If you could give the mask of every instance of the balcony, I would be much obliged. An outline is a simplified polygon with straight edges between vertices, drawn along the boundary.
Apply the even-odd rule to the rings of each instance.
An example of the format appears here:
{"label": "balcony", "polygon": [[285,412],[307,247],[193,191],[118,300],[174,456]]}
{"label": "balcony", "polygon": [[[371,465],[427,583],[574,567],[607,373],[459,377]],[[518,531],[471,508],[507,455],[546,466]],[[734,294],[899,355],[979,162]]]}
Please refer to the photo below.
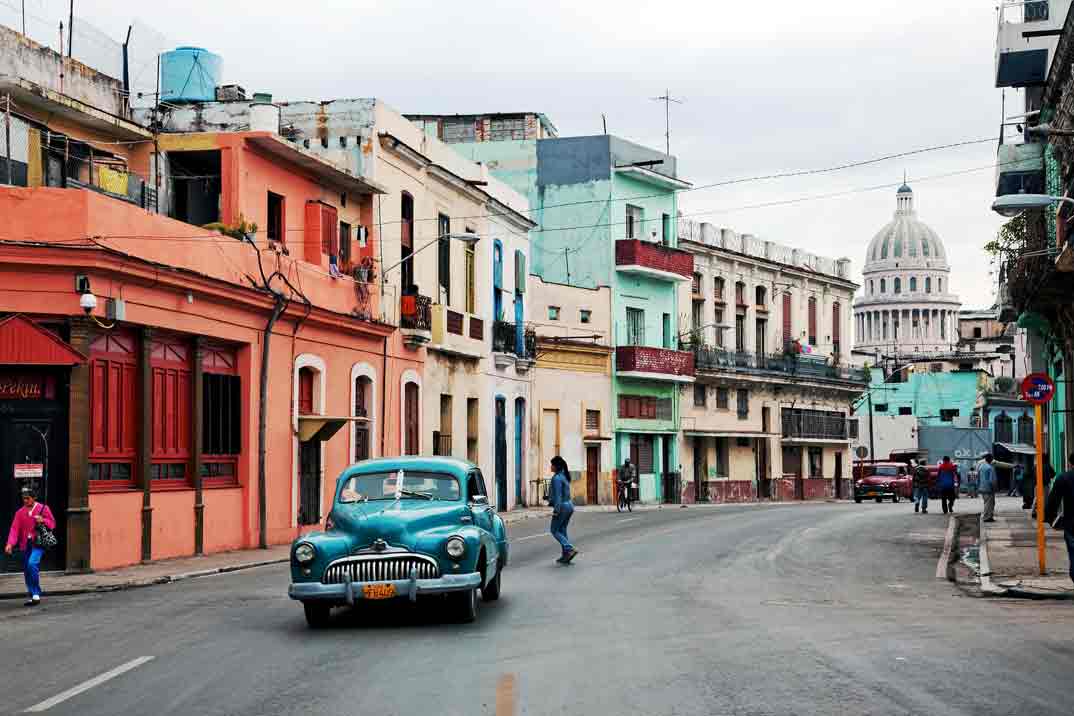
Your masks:
{"label": "balcony", "polygon": [[1002,144],[998,145],[995,179],[997,197],[1022,192],[1030,194],[1045,193],[1044,154],[1044,143],[1016,143],[1014,144]]}
{"label": "balcony", "polygon": [[453,310],[446,306],[438,304],[431,307],[431,341],[428,346],[429,349],[461,358],[477,360],[484,356],[486,352],[484,338],[483,321],[475,316]]}
{"label": "balcony", "polygon": [[783,379],[790,377],[859,384],[862,388],[869,383],[869,375],[865,369],[843,364],[831,364],[823,358],[781,353],[773,354],[732,351],[705,345],[693,347],[696,370],[700,373],[741,373]]}
{"label": "balcony", "polygon": [[400,297],[400,318],[399,323],[405,343],[409,348],[415,349],[428,343],[431,339],[432,314],[431,309],[431,299],[427,296],[416,294],[407,294]]}
{"label": "balcony", "polygon": [[616,372],[618,377],[677,382],[693,382],[695,373],[694,353],[684,351],[645,346],[628,345],[616,347]]}
{"label": "balcony", "polygon": [[526,372],[535,364],[537,352],[536,348],[537,340],[536,332],[531,328],[526,328],[521,324],[511,322],[497,321],[493,325],[492,347],[494,361],[497,368],[505,368],[513,364],[519,372]]}
{"label": "balcony", "polygon": [[998,23],[995,61],[996,87],[1024,87],[1044,84],[1067,12],[1070,0],[1028,0],[1020,3],[1001,3]]}
{"label": "balcony", "polygon": [[617,271],[669,281],[684,281],[691,280],[693,275],[693,256],[688,252],[667,247],[660,244],[633,239],[616,240],[615,253]]}
{"label": "balcony", "polygon": [[851,439],[850,422],[846,416],[838,413],[825,411],[790,409],[782,409],[781,416],[782,438],[788,441],[821,442],[844,442]]}

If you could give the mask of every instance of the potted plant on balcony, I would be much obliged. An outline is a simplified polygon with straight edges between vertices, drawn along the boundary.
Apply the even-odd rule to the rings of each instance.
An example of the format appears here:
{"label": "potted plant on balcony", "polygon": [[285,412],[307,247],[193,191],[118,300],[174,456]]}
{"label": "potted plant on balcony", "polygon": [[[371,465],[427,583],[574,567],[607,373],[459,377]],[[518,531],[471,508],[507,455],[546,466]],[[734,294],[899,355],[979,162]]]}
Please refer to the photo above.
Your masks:
{"label": "potted plant on balcony", "polygon": [[237,224],[227,224],[220,222],[214,222],[201,226],[205,229],[218,232],[224,235],[240,240],[245,240],[255,244],[256,235],[258,228],[257,223],[247,223],[244,217],[241,213]]}

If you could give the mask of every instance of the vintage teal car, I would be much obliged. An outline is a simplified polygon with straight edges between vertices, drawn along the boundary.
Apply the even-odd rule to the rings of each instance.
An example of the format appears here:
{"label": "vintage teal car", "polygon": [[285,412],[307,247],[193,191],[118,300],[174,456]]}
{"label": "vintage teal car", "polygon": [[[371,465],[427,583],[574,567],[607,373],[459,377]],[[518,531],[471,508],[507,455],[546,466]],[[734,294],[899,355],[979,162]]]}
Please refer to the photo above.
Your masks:
{"label": "vintage teal car", "polygon": [[505,525],[490,505],[482,474],[474,464],[459,459],[435,457],[401,457],[370,460],[347,468],[338,479],[332,508],[323,531],[304,534],[292,544],[290,598],[302,601],[309,626],[316,628],[327,624],[333,606],[354,605],[366,600],[405,598],[415,602],[419,596],[437,595],[446,600],[455,618],[468,623],[476,618],[479,590],[484,601],[499,599],[502,571],[508,561],[508,540]]}

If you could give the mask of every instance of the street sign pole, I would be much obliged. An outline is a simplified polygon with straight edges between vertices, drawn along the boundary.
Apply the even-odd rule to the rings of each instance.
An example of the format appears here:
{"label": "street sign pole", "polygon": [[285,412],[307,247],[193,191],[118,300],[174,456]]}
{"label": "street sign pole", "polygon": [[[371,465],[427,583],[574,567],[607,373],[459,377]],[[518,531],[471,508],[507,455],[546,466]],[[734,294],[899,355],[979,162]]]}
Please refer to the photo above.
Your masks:
{"label": "street sign pole", "polygon": [[1043,474],[1044,470],[1043,465],[1042,405],[1035,404],[1035,436],[1036,458],[1036,504],[1037,538],[1039,571],[1042,576],[1046,575],[1046,542],[1044,526],[1044,504],[1045,500]]}

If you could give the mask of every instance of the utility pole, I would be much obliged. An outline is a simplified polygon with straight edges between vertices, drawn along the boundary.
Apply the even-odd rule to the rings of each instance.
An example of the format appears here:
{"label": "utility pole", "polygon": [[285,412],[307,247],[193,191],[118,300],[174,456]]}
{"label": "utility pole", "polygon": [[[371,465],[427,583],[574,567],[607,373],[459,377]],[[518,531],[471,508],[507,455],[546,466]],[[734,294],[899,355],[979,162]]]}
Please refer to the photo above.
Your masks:
{"label": "utility pole", "polygon": [[5,155],[6,177],[6,184],[13,185],[13,175],[11,161],[11,108],[11,98],[9,93],[5,97],[5,116],[4,120],[5,128]]}
{"label": "utility pole", "polygon": [[870,388],[867,392],[869,431],[869,441],[870,459],[875,461],[874,425],[873,420],[873,404],[871,394],[872,392]]}
{"label": "utility pole", "polygon": [[[69,11],[68,36],[68,57],[72,59],[73,41],[73,8],[74,0],[70,0]],[[62,52],[62,46],[61,48],[61,54]]]}
{"label": "utility pole", "polygon": [[22,34],[26,37],[26,19],[25,0],[22,0],[21,7],[22,5]]}
{"label": "utility pole", "polygon": [[673,98],[670,94],[670,90],[666,89],[664,95],[657,97],[649,98],[654,101],[662,101],[665,103],[666,143],[666,154],[670,155],[670,104],[673,102],[679,104],[683,104],[684,100]]}

